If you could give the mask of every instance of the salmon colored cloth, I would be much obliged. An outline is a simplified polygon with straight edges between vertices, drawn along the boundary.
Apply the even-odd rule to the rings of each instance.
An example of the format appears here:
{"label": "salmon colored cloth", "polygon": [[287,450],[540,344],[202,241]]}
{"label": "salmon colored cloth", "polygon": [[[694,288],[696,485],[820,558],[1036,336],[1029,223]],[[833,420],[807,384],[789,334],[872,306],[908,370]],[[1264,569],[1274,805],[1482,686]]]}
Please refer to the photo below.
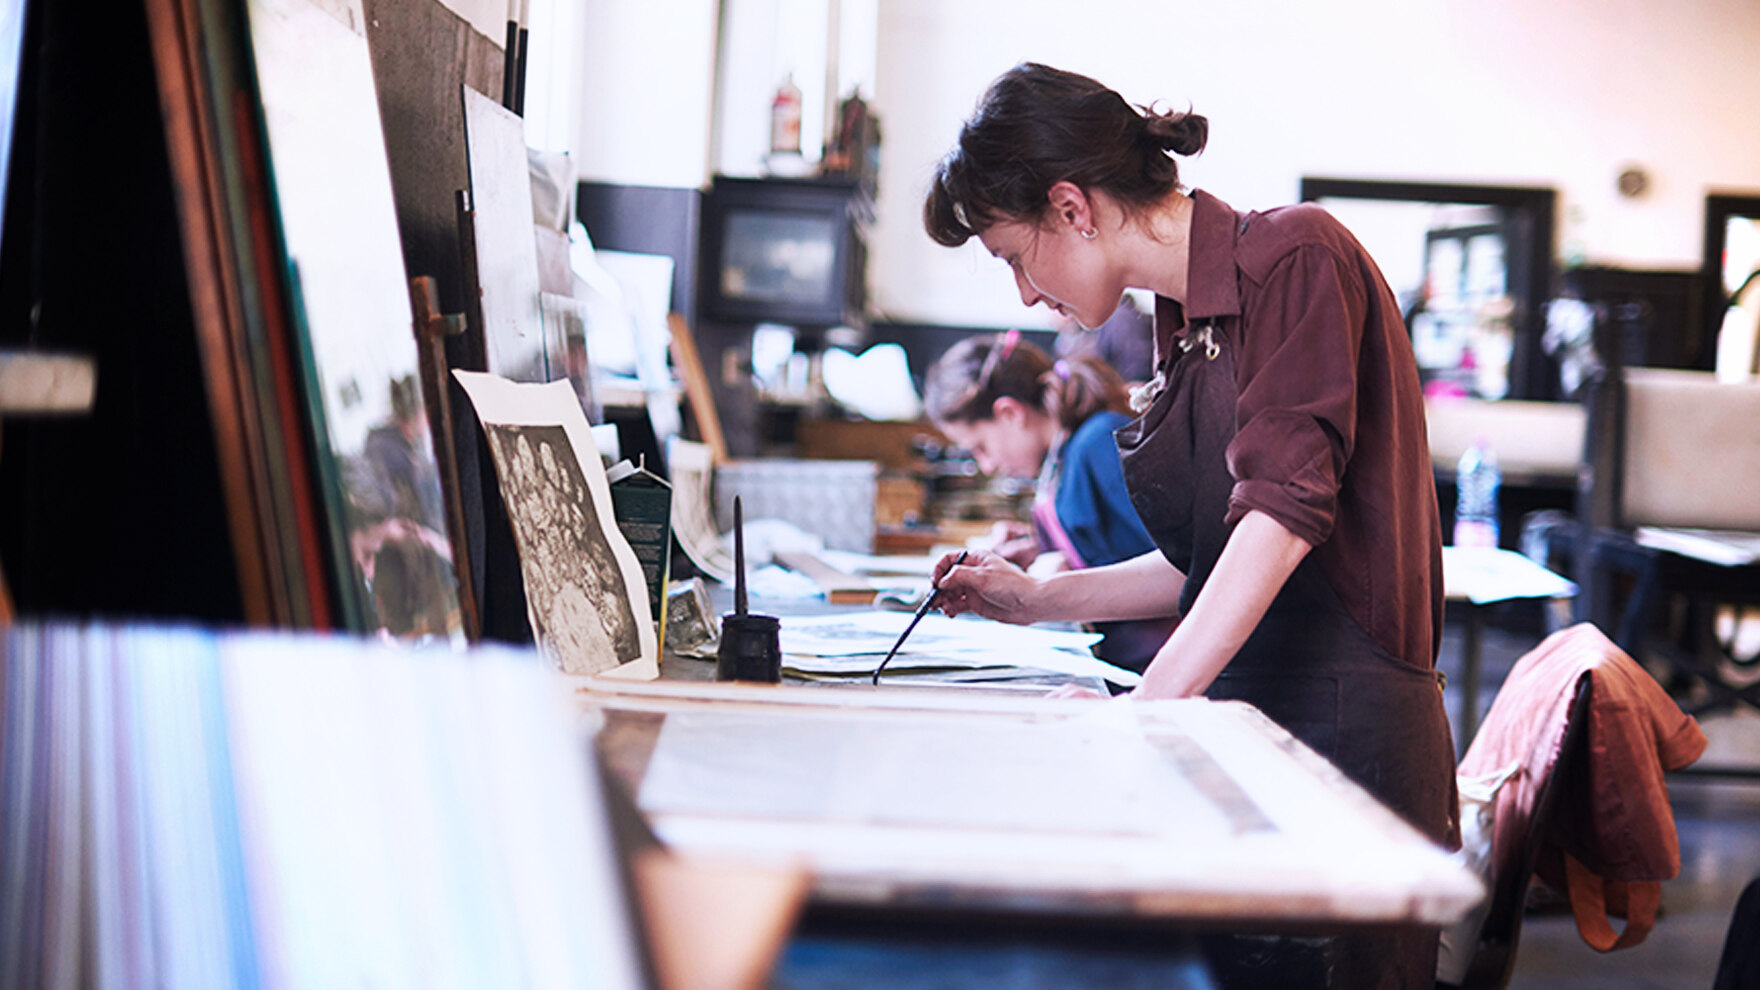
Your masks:
{"label": "salmon colored cloth", "polygon": [[[1493,877],[1502,877],[1517,864],[1540,789],[1556,764],[1576,686],[1585,677],[1591,683],[1585,742],[1556,802],[1537,860],[1536,871],[1550,886],[1567,893],[1582,937],[1601,952],[1639,944],[1652,928],[1660,901],[1660,883],[1680,873],[1679,843],[1663,773],[1696,761],[1707,745],[1696,720],[1682,712],[1651,675],[1591,624],[1582,623],[1551,635],[1514,665],[1460,766],[1461,775],[1487,774],[1518,763],[1522,768],[1497,794],[1492,843]],[[1625,917],[1626,928],[1616,936],[1608,915]]]}

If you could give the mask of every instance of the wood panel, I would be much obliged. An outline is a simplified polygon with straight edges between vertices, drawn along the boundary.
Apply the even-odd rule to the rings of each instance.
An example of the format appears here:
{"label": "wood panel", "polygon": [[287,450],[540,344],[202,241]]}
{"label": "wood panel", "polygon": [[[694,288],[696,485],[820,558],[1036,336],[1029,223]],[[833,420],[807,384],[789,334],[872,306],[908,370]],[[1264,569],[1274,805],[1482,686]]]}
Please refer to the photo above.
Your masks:
{"label": "wood panel", "polygon": [[[367,31],[390,168],[401,243],[409,277],[433,277],[441,311],[453,315],[467,310],[468,287],[456,194],[469,186],[460,85],[497,98],[502,90],[503,52],[501,46],[437,0],[365,0]],[[459,498],[468,529],[465,550],[473,569],[468,581],[478,592],[483,637],[526,643],[531,640],[516,551],[478,423],[462,390],[452,383],[447,391],[459,479]],[[445,338],[449,366],[483,371],[481,355],[469,353],[467,333]]]}
{"label": "wood panel", "polygon": [[447,312],[462,312],[466,303],[454,196],[457,190],[470,188],[459,85],[466,85],[493,98],[499,98],[503,60],[501,48],[437,0],[366,0],[368,35],[406,267],[411,277],[430,276],[436,280],[442,308]]}
{"label": "wood panel", "polygon": [[[98,384],[91,416],[8,420],[0,469],[0,550],[20,613],[77,616],[116,614],[234,623],[246,618],[193,318],[147,25],[141,3],[107,5],[102,30],[91,31],[91,14],[78,5],[31,3],[21,80],[0,283],[0,345],[64,350],[92,357]],[[127,195],[93,195],[126,174]]]}
{"label": "wood panel", "polygon": [[918,437],[927,437],[944,445],[948,441],[926,420],[906,422],[887,422],[823,419],[803,419],[796,428],[797,455],[808,458],[875,460],[888,470],[909,471],[920,467],[920,456],[912,447]]}

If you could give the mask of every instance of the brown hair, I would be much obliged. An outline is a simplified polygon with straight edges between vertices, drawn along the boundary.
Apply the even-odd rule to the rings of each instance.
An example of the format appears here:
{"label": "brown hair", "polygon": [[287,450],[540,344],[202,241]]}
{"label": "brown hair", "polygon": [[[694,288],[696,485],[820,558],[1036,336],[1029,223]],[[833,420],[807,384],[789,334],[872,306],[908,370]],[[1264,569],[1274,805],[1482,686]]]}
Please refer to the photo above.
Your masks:
{"label": "brown hair", "polygon": [[1069,180],[1085,192],[1103,190],[1133,215],[1180,188],[1177,163],[1168,153],[1191,156],[1203,150],[1207,137],[1207,118],[1190,113],[1159,112],[1148,106],[1132,108],[1118,93],[1087,77],[1033,63],[1021,63],[992,82],[973,117],[963,125],[957,146],[939,165],[924,206],[924,222],[930,237],[948,247],[958,246],[1002,219],[1040,224],[1049,206],[1047,193],[1055,183]]}
{"label": "brown hair", "polygon": [[994,419],[994,403],[1001,398],[1012,398],[1055,418],[1065,431],[1072,431],[1098,411],[1129,412],[1128,393],[1121,376],[1109,365],[1094,356],[1076,356],[1054,362],[1040,347],[1021,339],[1017,330],[1000,334],[966,338],[949,349],[925,374],[924,401],[928,417],[935,423],[971,423]]}

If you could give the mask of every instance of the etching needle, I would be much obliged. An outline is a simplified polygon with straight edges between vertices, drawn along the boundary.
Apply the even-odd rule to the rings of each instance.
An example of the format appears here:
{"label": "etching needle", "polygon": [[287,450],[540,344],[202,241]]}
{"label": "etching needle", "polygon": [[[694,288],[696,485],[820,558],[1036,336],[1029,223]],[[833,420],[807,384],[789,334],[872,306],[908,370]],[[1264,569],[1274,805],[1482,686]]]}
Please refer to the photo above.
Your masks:
{"label": "etching needle", "polygon": [[[936,585],[915,612],[909,624],[872,674],[872,682],[875,686],[879,684],[881,673],[896,654],[911,633],[939,598],[941,591],[940,585]],[[962,550],[956,558],[952,566],[956,567],[963,563],[969,551]]]}

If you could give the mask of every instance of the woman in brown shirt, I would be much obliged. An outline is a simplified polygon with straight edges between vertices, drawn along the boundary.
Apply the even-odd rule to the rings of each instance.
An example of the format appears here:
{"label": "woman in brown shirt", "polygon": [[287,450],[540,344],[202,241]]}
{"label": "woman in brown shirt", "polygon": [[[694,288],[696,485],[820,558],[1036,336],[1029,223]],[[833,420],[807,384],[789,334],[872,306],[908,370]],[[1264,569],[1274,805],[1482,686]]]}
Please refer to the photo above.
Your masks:
{"label": "woman in brown shirt", "polygon": [[[1025,63],[997,79],[940,167],[925,204],[925,224],[935,241],[953,247],[975,237],[1012,268],[1025,305],[1041,303],[1089,328],[1106,321],[1128,287],[1156,292],[1155,376],[1135,399],[1141,416],[1116,434],[1132,499],[1159,551],[1119,564],[1036,579],[991,554],[937,566],[945,609],[1018,622],[1183,617],[1146,672],[1140,697],[1206,696],[1250,701],[1438,842],[1454,840],[1453,748],[1434,669],[1442,612],[1441,538],[1417,370],[1395,300],[1369,255],[1335,219],[1311,204],[1242,215],[1208,194],[1183,190],[1173,157],[1202,151],[1208,124],[1200,115],[1139,110],[1091,78]],[[1436,936],[1417,934],[1313,940],[1218,939],[1209,948],[1223,986],[1432,986]]]}

